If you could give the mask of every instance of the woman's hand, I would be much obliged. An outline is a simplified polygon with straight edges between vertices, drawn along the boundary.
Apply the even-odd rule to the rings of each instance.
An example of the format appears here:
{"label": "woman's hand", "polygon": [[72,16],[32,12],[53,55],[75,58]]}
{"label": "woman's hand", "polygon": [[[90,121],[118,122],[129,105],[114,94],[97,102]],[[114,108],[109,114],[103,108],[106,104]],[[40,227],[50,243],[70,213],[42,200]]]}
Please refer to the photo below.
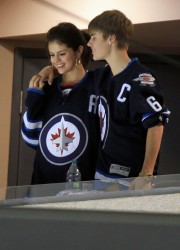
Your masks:
{"label": "woman's hand", "polygon": [[44,86],[44,82],[41,80],[41,76],[38,74],[36,75],[34,75],[31,79],[29,84],[29,88],[34,88],[40,90],[42,90]]}

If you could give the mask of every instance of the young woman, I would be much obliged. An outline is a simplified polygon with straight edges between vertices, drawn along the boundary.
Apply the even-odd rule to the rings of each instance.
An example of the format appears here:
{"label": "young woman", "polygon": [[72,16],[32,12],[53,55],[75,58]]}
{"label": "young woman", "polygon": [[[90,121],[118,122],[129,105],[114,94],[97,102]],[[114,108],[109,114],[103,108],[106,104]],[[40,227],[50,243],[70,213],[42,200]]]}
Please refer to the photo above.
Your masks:
{"label": "young woman", "polygon": [[[164,125],[168,120],[170,112],[164,105],[164,101],[161,92],[159,82],[150,70],[145,67],[139,62],[137,58],[131,59],[128,54],[128,46],[133,30],[133,26],[130,20],[121,12],[117,10],[106,11],[94,18],[89,24],[88,28],[91,38],[87,45],[91,47],[94,60],[105,60],[109,64],[105,68],[94,72],[96,75],[95,83],[98,97],[98,111],[100,119],[101,131],[101,142],[98,155],[95,178],[103,180],[114,180],[118,178],[145,176],[151,176],[157,173],[157,161],[160,148]],[[43,76],[42,81],[45,76],[52,76],[52,68],[49,67],[40,72]],[[141,181],[138,177],[131,185],[132,189],[141,187]]]}
{"label": "young woman", "polygon": [[30,146],[36,148],[36,155],[34,165],[34,170],[32,180],[32,184],[38,184],[64,182],[66,181],[66,174],[73,159],[77,159],[78,164],[82,180],[90,180],[94,179],[95,165],[97,154],[97,150],[99,138],[99,121],[96,112],[96,99],[93,88],[91,83],[94,82],[94,76],[90,73],[86,74],[85,66],[91,54],[88,51],[85,38],[76,26],[70,23],[62,23],[49,30],[46,37],[47,41],[47,48],[51,64],[59,73],[58,77],[53,80],[52,85],[45,82],[40,82],[40,75],[33,76],[27,90],[26,105],[27,109],[23,117],[22,132],[22,136],[25,142]]}

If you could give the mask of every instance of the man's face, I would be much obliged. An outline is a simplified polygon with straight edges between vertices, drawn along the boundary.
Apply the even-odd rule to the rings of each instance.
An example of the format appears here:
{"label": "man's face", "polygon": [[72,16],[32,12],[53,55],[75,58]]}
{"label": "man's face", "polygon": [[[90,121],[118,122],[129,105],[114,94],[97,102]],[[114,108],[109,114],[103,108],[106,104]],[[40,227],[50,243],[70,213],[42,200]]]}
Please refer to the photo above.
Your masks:
{"label": "man's face", "polygon": [[109,39],[104,39],[103,34],[102,32],[98,31],[91,31],[90,34],[91,37],[88,43],[86,44],[91,48],[93,56],[93,58],[95,61],[100,60],[106,60],[107,57],[109,53],[110,49],[109,43]]}

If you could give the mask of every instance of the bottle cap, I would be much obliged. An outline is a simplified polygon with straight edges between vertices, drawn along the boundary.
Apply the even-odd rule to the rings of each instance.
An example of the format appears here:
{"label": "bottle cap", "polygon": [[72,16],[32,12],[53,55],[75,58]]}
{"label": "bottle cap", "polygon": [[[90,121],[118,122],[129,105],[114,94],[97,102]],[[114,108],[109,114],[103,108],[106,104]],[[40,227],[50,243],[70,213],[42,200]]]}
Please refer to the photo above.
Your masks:
{"label": "bottle cap", "polygon": [[76,158],[75,160],[74,158],[72,161],[73,164],[76,164],[77,162]]}

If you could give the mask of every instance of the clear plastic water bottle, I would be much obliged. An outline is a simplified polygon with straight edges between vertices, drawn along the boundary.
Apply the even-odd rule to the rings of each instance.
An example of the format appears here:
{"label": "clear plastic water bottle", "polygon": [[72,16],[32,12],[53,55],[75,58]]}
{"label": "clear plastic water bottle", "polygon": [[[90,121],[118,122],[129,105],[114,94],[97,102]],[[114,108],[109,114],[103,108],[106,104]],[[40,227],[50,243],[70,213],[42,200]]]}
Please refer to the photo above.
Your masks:
{"label": "clear plastic water bottle", "polygon": [[66,184],[67,189],[80,189],[81,175],[81,174],[78,168],[77,160],[75,160],[77,159],[73,160],[70,166],[68,172],[67,170],[66,178],[67,186]]}

